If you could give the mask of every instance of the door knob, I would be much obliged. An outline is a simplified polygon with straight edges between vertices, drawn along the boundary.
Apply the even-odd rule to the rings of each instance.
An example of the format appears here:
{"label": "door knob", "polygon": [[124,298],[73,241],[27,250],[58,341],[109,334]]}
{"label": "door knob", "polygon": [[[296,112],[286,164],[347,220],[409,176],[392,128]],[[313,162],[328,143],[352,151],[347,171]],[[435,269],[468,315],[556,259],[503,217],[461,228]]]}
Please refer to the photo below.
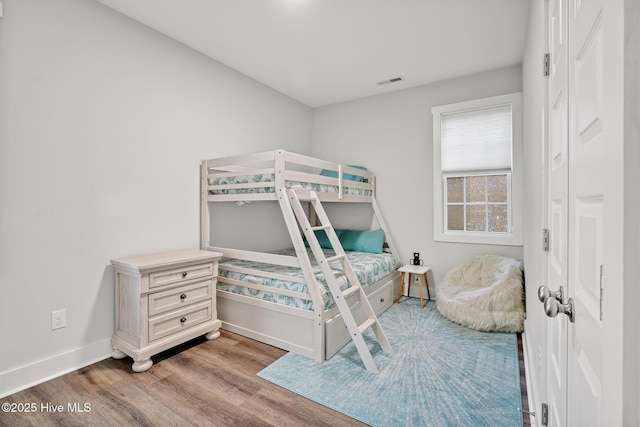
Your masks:
{"label": "door knob", "polygon": [[540,302],[544,303],[550,298],[554,299],[561,303],[565,302],[564,301],[564,291],[562,285],[556,292],[550,291],[548,287],[543,285],[539,287],[538,292],[538,297]]}
{"label": "door knob", "polygon": [[571,322],[574,322],[574,303],[573,298],[569,298],[567,304],[563,304],[559,302],[554,298],[550,298],[545,301],[544,305],[547,316],[552,318],[556,317],[559,313],[566,314],[569,318]]}

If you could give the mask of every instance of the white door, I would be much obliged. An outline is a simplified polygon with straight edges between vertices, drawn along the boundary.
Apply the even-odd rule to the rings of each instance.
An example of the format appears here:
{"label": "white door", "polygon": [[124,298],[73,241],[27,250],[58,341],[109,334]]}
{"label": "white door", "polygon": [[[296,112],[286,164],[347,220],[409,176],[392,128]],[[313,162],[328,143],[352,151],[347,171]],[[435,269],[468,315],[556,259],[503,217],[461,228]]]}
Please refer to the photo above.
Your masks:
{"label": "white door", "polygon": [[[607,49],[615,50],[618,42],[611,27],[621,23],[607,15],[618,1],[590,0],[549,0],[549,41],[551,56],[551,69],[549,85],[549,203],[550,245],[548,269],[548,285],[553,291],[563,286],[565,292],[562,303],[553,301],[554,294],[544,306],[548,314],[556,316],[548,319],[548,374],[549,426],[607,426],[618,417],[615,400],[621,397],[622,371],[607,367],[622,350],[622,341],[609,339],[622,328],[621,316],[603,309],[603,295],[607,292],[622,292],[621,283],[608,279],[607,271],[620,270],[622,231],[615,212],[623,208],[618,183],[611,179],[611,159],[622,152],[622,138],[618,137],[616,114],[623,115],[622,103],[616,88],[616,72],[606,72],[605,67],[617,67],[617,63],[606,63]],[[563,313],[571,309],[573,316]]]}
{"label": "white door", "polygon": [[575,302],[575,322],[569,326],[568,394],[568,420],[575,426],[603,425],[601,406],[603,377],[602,326],[602,284],[604,236],[604,205],[608,190],[605,177],[605,143],[606,133],[604,78],[603,0],[569,1],[569,82],[569,219],[569,295]]}
{"label": "white door", "polygon": [[[568,0],[550,0],[549,5],[549,48],[550,52],[549,75],[549,158],[548,162],[549,178],[548,200],[549,212],[549,241],[547,286],[556,293],[562,286],[563,296],[558,298],[565,302],[568,282],[568,177],[569,166],[568,129],[568,107],[569,103],[568,82],[567,9]],[[547,363],[548,405],[549,426],[566,426],[567,390],[567,373],[568,319],[565,315],[547,321],[547,338],[548,358]]]}

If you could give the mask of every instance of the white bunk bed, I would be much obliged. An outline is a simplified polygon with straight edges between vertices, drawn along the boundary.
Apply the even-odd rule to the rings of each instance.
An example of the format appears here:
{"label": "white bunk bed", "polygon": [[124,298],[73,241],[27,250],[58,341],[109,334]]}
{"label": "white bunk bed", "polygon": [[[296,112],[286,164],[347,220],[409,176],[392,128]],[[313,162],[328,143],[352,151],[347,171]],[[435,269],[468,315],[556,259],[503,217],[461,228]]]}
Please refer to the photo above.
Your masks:
{"label": "white bunk bed", "polygon": [[[345,247],[345,252],[376,315],[390,307],[400,285],[400,274],[397,270],[401,265],[391,234],[383,219],[375,198],[375,175],[369,171],[354,167],[326,161],[282,150],[265,152],[203,161],[201,167],[201,249],[224,253],[219,265],[217,296],[217,312],[223,329],[290,351],[321,361],[328,359],[349,341],[350,337],[341,315],[336,307],[310,252],[304,250],[303,236],[291,211],[287,194],[289,188],[313,190],[322,203],[370,203],[381,230],[363,232],[378,236],[383,232],[384,242],[382,253],[372,253]],[[292,241],[296,250],[266,253],[211,245],[211,213],[217,203],[232,202],[239,204],[261,201],[278,201]],[[352,299],[354,317],[360,316],[357,299]],[[330,263],[333,270],[341,267]],[[323,249],[329,254],[332,249]]]}

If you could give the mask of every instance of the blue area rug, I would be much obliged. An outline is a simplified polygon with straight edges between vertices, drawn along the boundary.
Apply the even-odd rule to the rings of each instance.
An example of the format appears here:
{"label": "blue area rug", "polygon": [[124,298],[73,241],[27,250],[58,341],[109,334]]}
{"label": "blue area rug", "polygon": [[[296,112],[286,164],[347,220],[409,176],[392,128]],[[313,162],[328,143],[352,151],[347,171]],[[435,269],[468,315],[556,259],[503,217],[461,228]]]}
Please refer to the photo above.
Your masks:
{"label": "blue area rug", "polygon": [[365,337],[380,373],[375,374],[367,372],[353,343],[349,343],[328,361],[320,363],[293,353],[287,354],[260,372],[258,376],[367,424],[378,427],[389,426],[522,426],[520,379],[516,334],[479,332],[459,326],[443,318],[435,308],[435,303],[431,301],[421,310],[418,299],[406,298],[399,304],[395,304],[378,318],[393,349],[393,354],[384,354],[370,329],[366,332]]}

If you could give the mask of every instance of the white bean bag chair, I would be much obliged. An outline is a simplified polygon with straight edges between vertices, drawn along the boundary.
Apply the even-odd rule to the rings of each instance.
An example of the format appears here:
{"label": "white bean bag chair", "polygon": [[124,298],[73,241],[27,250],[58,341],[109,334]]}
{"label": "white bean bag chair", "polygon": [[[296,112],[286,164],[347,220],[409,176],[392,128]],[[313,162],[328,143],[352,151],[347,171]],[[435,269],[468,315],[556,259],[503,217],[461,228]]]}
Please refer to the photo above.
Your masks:
{"label": "white bean bag chair", "polygon": [[485,255],[475,257],[451,270],[437,286],[437,294],[436,305],[438,311],[446,318],[465,327],[482,331],[515,332],[522,331],[525,315],[525,311],[523,299],[523,279],[521,263],[513,259],[495,255]]}

